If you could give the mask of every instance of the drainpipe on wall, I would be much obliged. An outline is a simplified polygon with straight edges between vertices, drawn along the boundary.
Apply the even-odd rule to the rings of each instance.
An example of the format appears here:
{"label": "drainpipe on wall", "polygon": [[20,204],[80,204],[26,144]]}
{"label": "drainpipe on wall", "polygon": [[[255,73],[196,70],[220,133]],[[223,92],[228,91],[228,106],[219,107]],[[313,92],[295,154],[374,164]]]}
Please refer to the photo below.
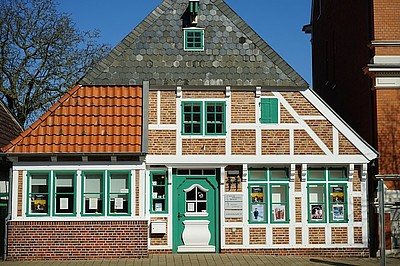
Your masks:
{"label": "drainpipe on wall", "polygon": [[9,191],[8,196],[8,214],[6,218],[5,219],[5,230],[4,245],[3,258],[4,262],[7,258],[8,244],[8,224],[11,219],[12,209],[12,198],[13,178],[13,171],[11,166],[9,173],[9,177],[8,188]]}

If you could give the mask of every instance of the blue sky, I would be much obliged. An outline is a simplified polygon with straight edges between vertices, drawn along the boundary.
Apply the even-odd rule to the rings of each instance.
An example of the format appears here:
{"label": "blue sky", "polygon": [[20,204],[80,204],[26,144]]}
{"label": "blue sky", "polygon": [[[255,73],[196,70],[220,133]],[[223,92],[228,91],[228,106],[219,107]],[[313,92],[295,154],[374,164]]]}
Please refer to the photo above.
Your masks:
{"label": "blue sky", "polygon": [[[225,0],[235,11],[240,16],[287,62],[311,85],[311,51],[310,36],[302,32],[302,26],[309,23],[310,19],[311,4],[311,0]],[[87,30],[98,29],[101,33],[101,42],[109,43],[113,48],[155,8],[163,1],[160,0],[58,0],[59,4],[58,9],[61,12],[71,14],[78,28],[82,30]]]}

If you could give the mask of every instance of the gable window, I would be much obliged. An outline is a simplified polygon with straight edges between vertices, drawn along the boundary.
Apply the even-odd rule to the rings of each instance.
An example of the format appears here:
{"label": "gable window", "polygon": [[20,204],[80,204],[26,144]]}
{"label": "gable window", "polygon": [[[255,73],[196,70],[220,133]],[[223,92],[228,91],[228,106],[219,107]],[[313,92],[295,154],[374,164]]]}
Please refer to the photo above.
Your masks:
{"label": "gable window", "polygon": [[260,122],[266,124],[273,124],[278,123],[279,119],[279,108],[278,99],[276,98],[261,98],[261,104],[260,102],[261,111],[261,115]]}
{"label": "gable window", "polygon": [[189,29],[184,29],[184,50],[193,51],[203,51],[204,49],[204,31],[203,29],[193,28],[187,28]]}
{"label": "gable window", "polygon": [[182,134],[187,135],[223,135],[226,133],[225,130],[226,125],[225,124],[226,118],[225,120],[226,113],[225,102],[203,102],[200,101],[196,102],[182,102]]}

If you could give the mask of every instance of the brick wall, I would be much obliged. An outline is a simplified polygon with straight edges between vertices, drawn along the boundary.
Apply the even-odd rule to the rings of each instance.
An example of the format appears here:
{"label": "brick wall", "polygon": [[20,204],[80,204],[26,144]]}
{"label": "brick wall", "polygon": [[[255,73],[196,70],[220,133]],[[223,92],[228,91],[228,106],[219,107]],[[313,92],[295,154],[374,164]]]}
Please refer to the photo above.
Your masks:
{"label": "brick wall", "polygon": [[296,228],[296,244],[302,244],[302,229],[303,228],[300,227]]}
{"label": "brick wall", "polygon": [[320,147],[317,144],[309,135],[305,130],[294,130],[294,152],[295,154],[304,155],[320,155],[324,154]]}
{"label": "brick wall", "polygon": [[22,216],[22,206],[23,182],[23,171],[19,170],[18,173],[18,197],[17,210],[17,214],[18,216]]}
{"label": "brick wall", "polygon": [[275,245],[285,244],[289,244],[289,228],[274,228],[272,229],[273,239],[273,244]]}
{"label": "brick wall", "polygon": [[160,108],[160,123],[163,124],[176,124],[176,92],[174,91],[161,91]]}
{"label": "brick wall", "polygon": [[148,221],[102,221],[40,222],[28,222],[10,221],[8,231],[8,260],[40,260],[85,259],[140,258],[148,256]]}
{"label": "brick wall", "polygon": [[255,117],[256,119],[255,110],[255,92],[235,92],[237,91],[231,93],[231,119],[232,123],[255,123]]}
{"label": "brick wall", "polygon": [[362,210],[361,201],[361,197],[355,197],[353,198],[353,202],[354,220],[356,222],[362,222]]}
{"label": "brick wall", "polygon": [[359,167],[355,167],[353,175],[353,191],[361,191],[361,168]]}
{"label": "brick wall", "polygon": [[280,105],[280,123],[284,124],[285,123],[297,123],[297,122],[294,118],[288,111],[288,110],[283,107],[283,105]]}
{"label": "brick wall", "polygon": [[157,91],[149,91],[149,97],[148,116],[148,123],[151,124],[156,124],[157,122]]}
{"label": "brick wall", "polygon": [[183,139],[182,142],[182,155],[224,155],[225,153],[225,139],[194,139],[191,138],[187,139]]}
{"label": "brick wall", "polygon": [[308,125],[318,136],[324,143],[328,148],[329,150],[333,152],[333,126],[329,121],[325,120],[308,120],[306,121]]}
{"label": "brick wall", "polygon": [[232,130],[231,141],[231,146],[232,155],[255,155],[256,153],[256,131],[254,130]]}
{"label": "brick wall", "polygon": [[262,244],[266,244],[266,228],[250,228],[249,232],[250,234],[250,244],[255,245]]}
{"label": "brick wall", "polygon": [[148,145],[148,151],[150,155],[175,155],[176,153],[176,131],[172,130],[149,130]]}
{"label": "brick wall", "polygon": [[373,0],[374,16],[374,34],[375,40],[400,40],[400,0]]}
{"label": "brick wall", "polygon": [[331,228],[331,240],[332,244],[347,244],[348,242],[348,231],[347,227],[335,227]]}
{"label": "brick wall", "polygon": [[265,155],[289,155],[290,153],[290,147],[289,130],[262,130],[262,154]]}
{"label": "brick wall", "polygon": [[243,229],[241,228],[225,228],[225,237],[226,245],[242,245],[243,243]]}
{"label": "brick wall", "polygon": [[362,231],[362,227],[354,227],[354,243],[357,244],[362,244],[363,242]]}
{"label": "brick wall", "polygon": [[300,92],[282,92],[281,94],[285,99],[299,115],[321,115],[319,111],[302,96]]}
{"label": "brick wall", "polygon": [[339,133],[339,154],[344,154],[355,155],[360,154],[360,152],[343,134]]}
{"label": "brick wall", "polygon": [[296,197],[295,200],[295,210],[296,222],[301,223],[302,221],[302,198],[300,197]]}
{"label": "brick wall", "polygon": [[325,228],[321,227],[320,228],[316,227],[311,227],[313,228],[309,228],[309,244],[325,244]]}
{"label": "brick wall", "polygon": [[[162,245],[168,245],[168,234],[150,234],[150,245],[155,245],[153,246]],[[168,231],[168,225],[167,220],[168,222],[168,218],[164,217],[154,217],[150,219],[151,222],[156,221],[163,221],[167,223],[167,229],[167,233]]]}

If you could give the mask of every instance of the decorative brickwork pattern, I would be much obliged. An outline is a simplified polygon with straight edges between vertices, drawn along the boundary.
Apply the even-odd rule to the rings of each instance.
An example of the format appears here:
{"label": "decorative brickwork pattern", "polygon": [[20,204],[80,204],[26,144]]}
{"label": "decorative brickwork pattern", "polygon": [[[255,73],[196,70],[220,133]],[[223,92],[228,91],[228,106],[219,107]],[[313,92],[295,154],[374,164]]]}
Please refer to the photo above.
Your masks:
{"label": "decorative brickwork pattern", "polygon": [[357,244],[361,244],[363,243],[362,228],[363,227],[354,227],[354,243]]}
{"label": "decorative brickwork pattern", "polygon": [[176,153],[176,131],[172,130],[149,130],[148,145],[148,151],[150,155],[175,155]]}
{"label": "decorative brickwork pattern", "polygon": [[[162,245],[167,245],[168,243],[168,234],[151,234],[150,232],[150,245],[155,245],[153,246]],[[167,220],[168,222],[168,218],[164,217],[153,217],[152,219],[151,217],[151,222],[158,221],[163,221],[167,223],[167,229],[167,233],[168,231],[168,225]]]}
{"label": "decorative brickwork pattern", "polygon": [[275,249],[222,249],[220,253],[227,254],[233,254],[237,253],[242,254],[255,254],[271,256],[292,256],[315,257],[369,257],[369,248],[277,248]]}
{"label": "decorative brickwork pattern", "polygon": [[148,115],[148,123],[151,124],[157,124],[157,91],[149,91],[148,100],[149,98]]}
{"label": "decorative brickwork pattern", "polygon": [[23,172],[24,171],[20,170],[18,172],[18,194],[17,211],[17,216],[22,216],[23,211],[22,208],[23,189]]}
{"label": "decorative brickwork pattern", "polygon": [[339,133],[339,154],[345,154],[354,155],[361,154],[360,152],[343,134]]}
{"label": "decorative brickwork pattern", "polygon": [[231,119],[232,123],[255,123],[256,118],[255,92],[238,92],[236,91],[231,93]]}
{"label": "decorative brickwork pattern", "polygon": [[353,191],[361,191],[361,171],[360,167],[355,167],[353,175]]}
{"label": "decorative brickwork pattern", "polygon": [[250,228],[250,244],[253,245],[257,245],[266,244],[266,228]]}
{"label": "decorative brickwork pattern", "polygon": [[176,124],[176,92],[174,91],[161,91],[160,115],[160,123],[163,124]]}
{"label": "decorative brickwork pattern", "polygon": [[346,227],[334,227],[332,228],[331,229],[331,240],[332,244],[348,244],[348,228]]}
{"label": "decorative brickwork pattern", "polygon": [[182,142],[182,154],[185,155],[224,155],[225,153],[225,139],[195,139],[189,138],[191,139],[183,139]]}
{"label": "decorative brickwork pattern", "polygon": [[232,130],[231,138],[232,148],[231,146],[232,155],[255,155],[256,153],[256,131],[254,130]]}
{"label": "decorative brickwork pattern", "polygon": [[355,222],[362,222],[362,212],[361,197],[354,197],[353,200],[354,219]]}
{"label": "decorative brickwork pattern", "polygon": [[312,104],[308,102],[308,100],[303,97],[300,92],[281,92],[281,94],[297,113],[298,115],[303,116],[307,116],[305,115],[312,116],[320,116],[321,114]]}
{"label": "decorative brickwork pattern", "polygon": [[301,197],[297,197],[295,198],[295,202],[296,210],[295,208],[296,216],[296,222],[300,223],[301,221],[302,223],[302,199]]}
{"label": "decorative brickwork pattern", "polygon": [[225,91],[201,91],[195,90],[197,91],[183,91],[182,93],[182,97],[185,101],[188,98],[196,98],[200,99],[205,98],[225,98]]}
{"label": "decorative brickwork pattern", "polygon": [[302,228],[296,228],[296,244],[302,244]]}
{"label": "decorative brickwork pattern", "polygon": [[289,130],[262,130],[262,155],[289,155],[290,153],[290,145]]}
{"label": "decorative brickwork pattern", "polygon": [[274,245],[285,244],[289,244],[289,228],[273,228],[272,232],[273,236],[273,243]]}
{"label": "decorative brickwork pattern", "polygon": [[310,136],[305,130],[294,130],[294,153],[297,155],[323,155],[324,153],[318,145]]}
{"label": "decorative brickwork pattern", "polygon": [[321,228],[316,228],[312,227],[314,228],[309,228],[309,244],[326,244],[325,241],[325,228],[319,227]]}
{"label": "decorative brickwork pattern", "polygon": [[306,122],[307,124],[317,135],[324,143],[328,148],[329,150],[333,152],[333,126],[329,121],[325,120],[307,120]]}
{"label": "decorative brickwork pattern", "polygon": [[[241,228],[234,228],[236,229],[230,228],[225,228],[225,237],[226,245],[242,245],[243,243],[243,229]],[[233,231],[236,230],[235,232]]]}
{"label": "decorative brickwork pattern", "polygon": [[147,245],[148,241],[148,221],[80,221],[58,222],[25,222],[11,221],[9,224],[8,260],[46,260],[77,259],[95,259],[134,258],[148,257]]}

